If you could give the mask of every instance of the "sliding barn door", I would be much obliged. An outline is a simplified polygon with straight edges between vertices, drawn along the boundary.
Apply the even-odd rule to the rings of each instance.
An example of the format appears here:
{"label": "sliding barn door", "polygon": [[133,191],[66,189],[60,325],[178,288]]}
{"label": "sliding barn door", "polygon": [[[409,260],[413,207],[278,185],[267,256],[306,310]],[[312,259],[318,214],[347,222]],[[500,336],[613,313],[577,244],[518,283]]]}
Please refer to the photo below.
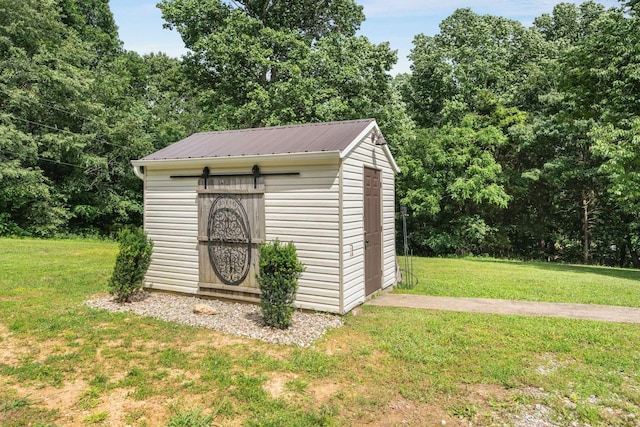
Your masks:
{"label": "sliding barn door", "polygon": [[223,178],[208,178],[206,189],[203,180],[198,191],[199,215],[199,278],[201,290],[257,290],[258,286],[256,278],[258,253],[257,246],[264,241],[264,185],[263,178],[241,177],[225,177]]}

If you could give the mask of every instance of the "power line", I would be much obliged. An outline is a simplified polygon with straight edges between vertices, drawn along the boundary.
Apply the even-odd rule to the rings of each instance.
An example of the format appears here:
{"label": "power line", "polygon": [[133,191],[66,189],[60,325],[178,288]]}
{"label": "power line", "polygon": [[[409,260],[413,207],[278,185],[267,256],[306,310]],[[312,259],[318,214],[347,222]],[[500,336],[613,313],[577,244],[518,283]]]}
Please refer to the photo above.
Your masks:
{"label": "power line", "polygon": [[[14,119],[53,130],[67,133],[72,135],[79,136],[84,136],[83,134],[75,133],[66,129],[62,129],[41,123],[26,119],[18,117],[11,113],[8,114]],[[88,167],[80,165],[52,159],[41,157],[37,157],[38,160],[61,165],[64,165],[81,169],[86,170],[88,169]],[[124,149],[127,148],[126,147],[113,143],[108,142],[98,138],[94,138],[95,140]]]}
{"label": "power line", "polygon": [[66,162],[60,161],[58,161],[51,159],[41,157],[37,157],[38,159],[39,160],[47,162],[52,163],[69,166],[78,168],[86,170],[87,168],[83,166]]}
{"label": "power line", "polygon": [[[49,102],[45,101],[40,101],[29,97],[29,101],[70,115],[75,117],[80,118],[86,121],[91,121],[91,119],[69,111],[56,106]],[[74,135],[78,136],[82,136],[84,134],[75,133],[66,129],[62,129],[41,123],[25,119],[15,116],[15,114],[9,113],[13,118],[19,120],[32,124],[51,129],[53,130],[65,132]],[[124,146],[114,143],[106,141],[100,138],[94,138],[94,139],[103,143],[124,149],[127,149]],[[11,95],[11,93],[5,89],[0,88],[0,92],[1,91],[8,95]]]}
{"label": "power line", "polygon": [[[66,114],[80,118],[86,121],[90,121],[91,119],[87,117],[77,114],[54,105],[53,103],[46,101],[37,100],[28,95],[29,101],[46,107],[51,108],[60,112],[66,113]],[[11,95],[11,93],[5,89],[0,89],[3,92],[8,95]],[[25,89],[23,90],[28,94],[29,92]]]}
{"label": "power line", "polygon": [[[9,113],[15,120],[19,120],[27,123],[42,127],[76,136],[87,136],[86,134],[82,134],[70,131],[66,129],[63,129],[49,125],[19,117],[12,113]],[[94,137],[93,139],[108,145],[110,145],[126,150],[127,147],[114,143],[106,141],[100,138]]]}

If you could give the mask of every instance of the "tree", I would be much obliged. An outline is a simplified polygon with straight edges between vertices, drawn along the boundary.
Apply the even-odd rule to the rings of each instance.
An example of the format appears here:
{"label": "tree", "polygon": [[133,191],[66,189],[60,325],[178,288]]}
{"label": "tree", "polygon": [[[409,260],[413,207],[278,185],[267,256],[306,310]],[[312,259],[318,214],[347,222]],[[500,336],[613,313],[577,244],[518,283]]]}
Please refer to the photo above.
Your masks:
{"label": "tree", "polygon": [[196,85],[208,94],[204,106],[212,117],[218,117],[217,127],[238,128],[344,119],[367,116],[376,118],[388,116],[387,99],[391,99],[393,90],[389,71],[397,59],[387,44],[373,45],[364,37],[354,37],[355,32],[364,18],[361,7],[352,0],[312,1],[291,2],[285,1],[241,1],[229,3],[218,0],[199,2],[188,0],[166,0],[159,4],[168,26],[178,30],[190,52],[184,60]]}
{"label": "tree", "polygon": [[506,248],[494,218],[499,211],[507,207],[511,197],[504,191],[505,175],[496,158],[507,143],[506,129],[524,120],[524,116],[516,109],[508,109],[494,102],[483,115],[467,113],[459,123],[446,125],[440,128],[433,128],[420,130],[416,141],[399,147],[398,163],[403,172],[398,179],[398,191],[401,202],[410,208],[411,243],[423,254],[436,255],[500,252]]}
{"label": "tree", "polygon": [[17,3],[0,0],[0,93],[0,173],[0,193],[3,197],[0,202],[0,232],[4,234],[33,234],[41,236],[49,235],[65,224],[70,215],[64,195],[56,186],[62,173],[74,173],[76,163],[71,163],[73,156],[81,151],[84,139],[74,133],[82,125],[75,115],[85,115],[90,104],[79,99],[87,92],[90,76],[83,68],[90,56],[74,33],[68,32],[60,20],[59,10],[50,2],[27,1]]}
{"label": "tree", "polygon": [[639,168],[640,148],[640,100],[637,96],[640,91],[640,80],[638,76],[640,61],[637,54],[640,49],[640,18],[634,8],[638,4],[631,2],[627,4],[631,13],[626,15],[620,11],[610,10],[594,23],[595,30],[563,58],[564,71],[563,88],[567,97],[576,104],[570,119],[588,121],[591,125],[587,134],[592,154],[597,160],[597,171],[605,181],[602,198],[612,198],[607,204],[616,208],[611,213],[615,214],[621,224],[626,224],[617,239],[603,243],[608,246],[614,244],[627,248],[634,266],[640,269],[640,239],[638,232],[640,228],[640,194],[638,190],[640,182]]}
{"label": "tree", "polygon": [[510,253],[514,227],[507,213],[519,209],[520,201],[509,204],[513,196],[524,196],[526,186],[516,169],[524,156],[518,152],[518,146],[529,142],[531,129],[525,122],[527,116],[519,107],[527,104],[528,97],[536,97],[523,90],[542,73],[542,61],[549,56],[549,46],[538,32],[526,29],[518,22],[488,15],[480,16],[467,9],[458,9],[440,24],[440,33],[432,37],[417,35],[411,55],[413,73],[399,84],[410,113],[421,128],[417,144],[401,148],[402,173],[398,181],[398,189],[403,201],[411,207],[416,217],[413,225],[420,236],[415,236],[414,243],[427,253],[435,254],[488,252],[499,255]]}
{"label": "tree", "polygon": [[604,12],[604,7],[593,2],[586,2],[579,6],[558,4],[551,15],[543,15],[535,19],[533,29],[543,35],[547,53],[531,68],[537,70],[519,87],[521,108],[528,112],[528,123],[515,134],[513,155],[503,167],[511,171],[509,189],[517,201],[505,214],[511,218],[510,238],[517,253],[521,256],[535,256],[574,262],[581,261],[590,262],[592,253],[590,241],[602,223],[598,216],[604,215],[599,204],[603,182],[598,170],[598,159],[592,155],[588,134],[591,125],[589,121],[572,115],[577,104],[565,93],[562,78],[566,73],[561,59],[597,29],[594,24]]}
{"label": "tree", "polygon": [[[535,213],[539,226],[529,227],[544,256],[568,261],[597,262],[611,262],[612,248],[631,248],[626,237],[631,232],[622,225],[628,223],[632,230],[636,220],[634,215],[621,209],[622,204],[613,200],[612,184],[621,171],[614,173],[605,166],[605,152],[613,154],[623,145],[616,141],[616,147],[604,147],[606,140],[620,130],[623,122],[634,115],[632,106],[635,101],[633,79],[622,82],[620,76],[628,73],[623,58],[632,59],[634,33],[623,27],[629,23],[620,11],[605,10],[603,6],[590,1],[579,6],[560,4],[555,7],[552,15],[544,15],[534,20],[534,29],[540,32],[551,45],[553,54],[545,63],[529,92],[534,95],[526,107],[530,114],[530,137],[525,138],[518,151],[524,155],[518,157],[519,169],[526,180],[521,203],[513,205],[526,207],[513,217],[525,217]],[[517,227],[521,240],[524,236],[521,231],[527,227]],[[536,200],[548,201],[540,206]],[[620,261],[623,265],[625,256],[619,256]]]}
{"label": "tree", "polygon": [[[638,253],[637,225],[638,221],[637,190],[637,131],[638,103],[637,54],[638,50],[637,3],[626,3],[626,16],[621,10],[608,10],[591,0],[578,6],[559,3],[551,14],[536,18],[533,28],[525,29],[518,23],[491,16],[479,16],[467,9],[459,10],[442,22],[440,34],[432,37],[417,35],[412,53],[413,73],[400,85],[412,115],[432,141],[410,154],[414,161],[422,156],[437,158],[443,135],[461,138],[457,132],[471,114],[483,117],[495,100],[507,111],[519,111],[509,125],[498,127],[507,141],[493,153],[493,161],[500,166],[503,189],[513,200],[506,208],[497,210],[492,204],[464,206],[482,219],[491,218],[488,229],[464,223],[468,230],[484,230],[494,241],[482,240],[484,247],[498,242],[510,255],[585,262],[614,263],[617,256],[620,264],[625,264],[625,249],[635,264]],[[432,197],[413,198],[414,209],[421,206],[426,211],[446,193],[433,193],[429,183],[454,182],[465,173],[459,170],[445,180],[440,177],[438,165],[428,165],[415,173],[424,174],[423,183],[399,179],[402,193],[410,196],[424,193]],[[447,235],[445,241],[452,242],[451,224],[422,218],[422,223],[434,225],[428,236]]]}
{"label": "tree", "polygon": [[122,43],[119,38],[116,25],[110,9],[108,0],[58,0],[61,11],[61,21],[66,27],[76,31],[80,39],[90,44],[91,48],[97,53],[97,59],[103,59],[116,56],[122,49]]}
{"label": "tree", "polygon": [[[28,1],[16,3],[0,0],[0,45],[0,90],[3,95],[0,99],[0,174],[3,178],[0,182],[0,233],[47,236],[62,232],[99,232],[108,234],[123,224],[141,221],[141,184],[131,173],[128,161],[152,150],[147,132],[148,110],[144,98],[144,85],[135,90],[136,56],[117,51],[119,43],[106,2],[98,2],[102,7],[92,11],[70,1],[60,3]],[[96,48],[100,44],[113,46],[109,54]]]}
{"label": "tree", "polygon": [[216,118],[207,116],[206,101],[212,93],[205,91],[201,91],[190,83],[187,69],[181,61],[161,53],[143,55],[138,85],[141,87],[141,96],[149,111],[150,115],[149,131],[155,149],[161,149],[196,132],[219,127],[216,123]]}
{"label": "tree", "polygon": [[404,92],[410,111],[420,128],[442,125],[443,110],[448,102],[455,102],[467,108],[466,112],[472,112],[473,99],[482,91],[487,91],[498,97],[501,103],[508,105],[521,105],[519,88],[536,70],[535,65],[548,54],[548,46],[538,32],[526,29],[517,21],[489,15],[479,16],[469,9],[458,9],[440,24],[440,33],[434,36],[416,35],[410,57],[412,61],[412,72]]}

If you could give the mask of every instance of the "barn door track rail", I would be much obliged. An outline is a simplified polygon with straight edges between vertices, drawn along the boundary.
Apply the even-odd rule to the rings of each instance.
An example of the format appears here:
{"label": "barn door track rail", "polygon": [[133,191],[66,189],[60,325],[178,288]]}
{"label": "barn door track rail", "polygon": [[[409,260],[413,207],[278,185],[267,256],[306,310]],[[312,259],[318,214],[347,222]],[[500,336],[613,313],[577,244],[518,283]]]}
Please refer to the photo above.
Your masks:
{"label": "barn door track rail", "polygon": [[254,177],[254,188],[256,188],[258,178],[265,176],[299,176],[301,172],[280,172],[262,173],[258,165],[254,165],[252,168],[251,173],[242,173],[220,174],[211,174],[209,167],[204,167],[201,175],[172,175],[169,177],[173,179],[190,178],[199,178],[204,179],[204,188],[207,189],[208,178],[225,177]]}

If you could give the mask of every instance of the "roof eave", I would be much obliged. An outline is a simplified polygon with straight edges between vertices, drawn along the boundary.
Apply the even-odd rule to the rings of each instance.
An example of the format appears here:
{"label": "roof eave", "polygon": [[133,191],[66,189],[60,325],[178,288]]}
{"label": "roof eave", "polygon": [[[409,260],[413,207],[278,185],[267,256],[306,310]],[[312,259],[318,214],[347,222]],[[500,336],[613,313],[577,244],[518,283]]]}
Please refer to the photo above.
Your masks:
{"label": "roof eave", "polygon": [[175,159],[144,159],[132,160],[131,164],[136,167],[143,166],[178,167],[193,165],[195,163],[205,163],[213,165],[230,162],[245,162],[250,163],[271,162],[278,160],[286,160],[290,161],[301,160],[340,159],[340,151],[321,151],[319,152],[282,153],[251,155],[215,157],[198,157]]}

